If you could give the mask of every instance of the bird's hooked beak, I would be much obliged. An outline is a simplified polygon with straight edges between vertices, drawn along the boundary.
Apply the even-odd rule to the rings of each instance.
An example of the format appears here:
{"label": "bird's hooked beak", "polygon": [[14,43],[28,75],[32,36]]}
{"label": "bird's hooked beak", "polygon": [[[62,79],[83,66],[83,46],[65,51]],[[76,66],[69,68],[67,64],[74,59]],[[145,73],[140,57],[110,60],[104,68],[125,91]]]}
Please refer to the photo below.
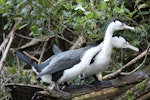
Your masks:
{"label": "bird's hooked beak", "polygon": [[129,44],[128,42],[126,45],[126,47],[135,51],[139,52],[139,49],[138,48],[134,46]]}
{"label": "bird's hooked beak", "polygon": [[125,24],[124,23],[124,28],[127,29],[133,30],[134,32],[135,28],[133,27],[129,26]]}

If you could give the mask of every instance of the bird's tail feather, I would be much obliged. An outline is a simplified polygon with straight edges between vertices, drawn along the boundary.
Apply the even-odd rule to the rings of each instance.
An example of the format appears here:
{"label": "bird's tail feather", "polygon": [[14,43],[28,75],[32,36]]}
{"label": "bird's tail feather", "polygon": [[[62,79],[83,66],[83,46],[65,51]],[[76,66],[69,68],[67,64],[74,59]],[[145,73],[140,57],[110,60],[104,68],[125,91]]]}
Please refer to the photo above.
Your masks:
{"label": "bird's tail feather", "polygon": [[36,64],[34,63],[21,53],[22,52],[17,51],[15,52],[17,56],[17,57],[26,63],[34,67],[35,69],[38,68],[38,64]]}

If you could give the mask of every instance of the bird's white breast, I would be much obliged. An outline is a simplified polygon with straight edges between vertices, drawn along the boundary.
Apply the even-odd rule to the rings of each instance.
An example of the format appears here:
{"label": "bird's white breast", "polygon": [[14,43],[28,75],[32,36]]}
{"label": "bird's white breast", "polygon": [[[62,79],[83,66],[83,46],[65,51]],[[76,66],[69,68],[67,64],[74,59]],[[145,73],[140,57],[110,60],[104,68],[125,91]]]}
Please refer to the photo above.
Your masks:
{"label": "bird's white breast", "polygon": [[96,74],[100,72],[103,72],[107,67],[109,63],[111,58],[111,53],[112,49],[110,46],[110,49],[109,47],[107,51],[101,51],[98,53],[94,59],[94,62],[88,66],[87,67],[85,71],[83,73],[85,77],[86,77]]}
{"label": "bird's white breast", "polygon": [[[49,74],[42,76],[41,79],[42,81],[48,83],[52,83],[52,76]],[[32,66],[33,71],[37,74],[39,74],[36,69]]]}
{"label": "bird's white breast", "polygon": [[52,83],[52,76],[49,74],[45,75],[44,74],[41,78],[43,82],[50,83]]}
{"label": "bird's white breast", "polygon": [[82,74],[85,70],[87,66],[89,66],[92,59],[95,55],[98,51],[99,53],[99,50],[101,50],[103,44],[101,44],[97,46],[89,49],[89,50],[86,51],[81,59],[81,62],[80,62],[72,67],[73,68],[66,69],[61,77],[58,81],[58,83],[61,83],[67,81],[72,80],[78,76],[78,75]]}

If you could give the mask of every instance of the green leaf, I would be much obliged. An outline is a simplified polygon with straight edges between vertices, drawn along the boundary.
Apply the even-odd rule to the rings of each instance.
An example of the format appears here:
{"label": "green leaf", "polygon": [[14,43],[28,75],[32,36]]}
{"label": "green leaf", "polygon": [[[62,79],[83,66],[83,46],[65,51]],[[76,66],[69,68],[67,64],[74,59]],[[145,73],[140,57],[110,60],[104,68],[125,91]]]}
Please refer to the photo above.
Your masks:
{"label": "green leaf", "polygon": [[138,5],[139,4],[141,0],[136,0],[135,2],[135,6],[134,7]]}
{"label": "green leaf", "polygon": [[85,11],[84,14],[87,15],[91,13],[90,11]]}
{"label": "green leaf", "polygon": [[81,3],[79,3],[74,9],[74,10],[78,10],[85,11],[85,9],[83,8]]}
{"label": "green leaf", "polygon": [[25,8],[23,8],[20,13],[21,14],[25,14],[29,11]]}
{"label": "green leaf", "polygon": [[77,3],[82,3],[84,1],[82,0],[77,0]]}
{"label": "green leaf", "polygon": [[6,3],[6,1],[4,0],[0,0],[0,4],[5,5]]}
{"label": "green leaf", "polygon": [[9,28],[7,27],[9,27],[11,22],[9,20],[6,25],[5,23],[3,30],[4,29],[5,30]]}
{"label": "green leaf", "polygon": [[142,11],[137,14],[144,15],[149,15],[150,13],[149,11]]}
{"label": "green leaf", "polygon": [[10,13],[6,12],[7,13],[3,13],[2,16],[4,17],[10,15]]}
{"label": "green leaf", "polygon": [[4,0],[0,0],[0,4],[5,5],[6,3],[6,1]]}
{"label": "green leaf", "polygon": [[15,74],[17,71],[17,66],[13,64],[13,66],[12,67],[8,67],[7,70],[10,74]]}
{"label": "green leaf", "polygon": [[94,17],[94,14],[93,13],[89,13],[86,17],[88,18],[86,19],[89,19]]}
{"label": "green leaf", "polygon": [[149,7],[146,3],[144,3],[140,5],[139,4],[138,9]]}
{"label": "green leaf", "polygon": [[135,45],[139,45],[140,43],[140,41],[136,40],[134,40],[133,43]]}
{"label": "green leaf", "polygon": [[40,34],[40,33],[37,26],[36,25],[32,25],[31,24],[30,29],[33,33],[34,34]]}
{"label": "green leaf", "polygon": [[136,8],[133,12],[129,12],[130,19],[131,18],[132,18],[134,14],[138,12],[138,10]]}
{"label": "green leaf", "polygon": [[24,24],[20,24],[17,26],[17,30],[18,28],[19,30],[27,26],[28,25],[30,24],[26,23]]}
{"label": "green leaf", "polygon": [[13,5],[13,1],[10,0],[6,2],[6,4],[7,6],[11,6],[12,3]]}
{"label": "green leaf", "polygon": [[115,11],[119,11],[122,10],[118,7],[115,7],[114,9]]}

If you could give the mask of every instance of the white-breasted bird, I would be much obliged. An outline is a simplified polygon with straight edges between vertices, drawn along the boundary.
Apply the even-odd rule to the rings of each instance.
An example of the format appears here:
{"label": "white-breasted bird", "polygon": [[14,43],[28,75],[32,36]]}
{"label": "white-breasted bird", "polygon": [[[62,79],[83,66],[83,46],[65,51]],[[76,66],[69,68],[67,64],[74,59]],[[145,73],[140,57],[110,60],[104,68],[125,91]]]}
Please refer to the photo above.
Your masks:
{"label": "white-breasted bird", "polygon": [[[126,40],[125,38],[119,35],[113,35],[111,42],[112,43],[112,47],[119,48],[128,48],[138,52],[140,50],[138,48],[132,45],[127,41]],[[81,76],[85,78],[86,77],[91,76],[91,70],[93,69],[92,64],[93,64],[95,60],[98,60],[94,58],[96,57],[96,55],[101,51],[102,47],[101,45],[101,49],[98,50],[101,50],[96,53],[95,52],[95,56],[94,54],[93,57],[91,59],[90,63]],[[53,51],[55,55],[56,54],[63,52],[63,51],[59,49],[55,44],[53,47]],[[96,47],[99,43],[100,44],[102,45],[103,43],[103,39],[99,40],[95,42],[95,48],[92,48],[96,50],[96,49],[100,47]],[[93,47],[92,45],[91,48]],[[91,52],[90,50],[89,53]]]}
{"label": "white-breasted bird", "polygon": [[[20,52],[18,51],[16,51],[16,55],[22,60],[31,66],[32,66],[33,69],[36,74],[40,73],[51,61],[55,55],[56,56],[59,52],[60,53],[64,52],[55,45],[53,45],[53,49],[54,55],[53,55],[49,58],[43,62],[41,63],[43,64],[37,64],[28,59],[27,57]],[[136,51],[140,51],[139,50],[138,48],[134,46],[129,44],[129,42],[125,40],[125,38],[119,35],[114,35],[112,38],[112,47],[119,48],[128,48]],[[100,44],[103,43],[103,39],[101,39],[92,44],[88,45],[89,48],[84,47],[82,48],[86,48],[84,52],[95,46],[95,47]],[[83,55],[83,52],[80,52],[80,49],[75,49],[79,51],[78,53],[80,53],[80,55]],[[90,62],[92,63],[94,59],[93,58]],[[83,58],[80,56],[79,58],[75,58],[78,59]],[[97,53],[99,52],[98,50]],[[101,47],[102,49],[102,46]]]}
{"label": "white-breasted bird", "polygon": [[[128,29],[134,30],[134,28],[126,25],[122,22],[118,20],[113,20],[108,26],[106,31],[103,43],[103,45],[98,45],[85,51],[82,57],[80,62],[76,64],[72,67],[68,69],[66,69],[63,71],[63,75],[61,75],[61,77],[56,81],[59,83],[60,83],[74,79],[76,77],[82,73],[84,73],[86,69],[92,73],[89,75],[92,75],[102,71],[104,71],[105,67],[107,66],[110,61],[111,55],[112,46],[111,41],[112,35],[115,30],[119,30]],[[38,75],[39,76],[46,75],[44,74],[49,72],[48,69],[45,68],[45,72],[43,69],[43,72]],[[93,59],[94,56],[94,63],[91,64],[94,66],[90,67],[91,69],[92,70],[88,70],[88,68],[87,68],[90,64],[92,59]],[[76,55],[76,54],[77,53],[73,54]],[[50,70],[52,71],[51,68]],[[102,66],[99,66],[100,65]]]}
{"label": "white-breasted bird", "polygon": [[[108,26],[106,31],[104,40],[103,45],[98,45],[95,47],[99,47],[97,49],[93,49],[95,46],[92,49],[91,47],[92,46],[86,46],[86,47],[75,50],[66,51],[58,54],[52,58],[48,65],[39,73],[37,77],[39,78],[39,77],[44,81],[48,83],[52,83],[50,82],[53,81],[55,82],[56,90],[62,92],[59,88],[59,84],[63,82],[71,80],[78,76],[80,73],[81,75],[86,68],[88,64],[89,65],[91,60],[95,57],[95,59],[99,59],[100,57],[101,61],[103,58],[103,63],[100,64],[103,64],[105,66],[108,64],[110,59],[107,59],[107,55],[108,56],[110,57],[111,53],[111,47],[112,49],[111,41],[112,35],[115,30],[119,30],[128,29],[134,30],[134,28],[126,25],[122,22],[116,19],[114,20],[112,20]],[[96,68],[99,63],[96,61],[95,61],[95,66]],[[48,81],[45,77],[49,76]],[[83,52],[83,55],[81,55],[81,52]],[[101,46],[103,48],[100,50]],[[99,51],[100,51],[98,54],[96,53]],[[103,68],[102,69],[103,71]]]}

